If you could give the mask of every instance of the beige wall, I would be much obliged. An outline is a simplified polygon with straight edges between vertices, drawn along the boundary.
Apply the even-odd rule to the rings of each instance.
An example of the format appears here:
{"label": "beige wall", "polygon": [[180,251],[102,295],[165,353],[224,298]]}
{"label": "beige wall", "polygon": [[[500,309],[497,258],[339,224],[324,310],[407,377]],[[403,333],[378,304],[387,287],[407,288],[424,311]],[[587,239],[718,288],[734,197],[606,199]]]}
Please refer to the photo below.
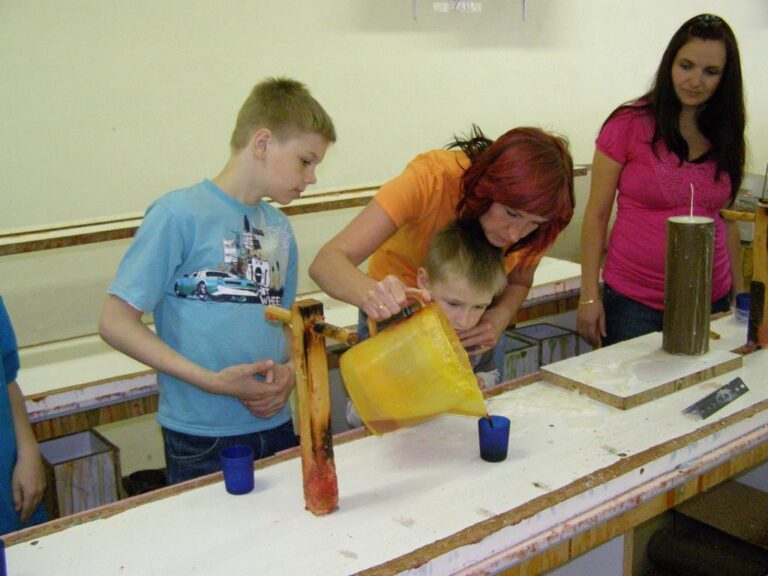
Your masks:
{"label": "beige wall", "polygon": [[[381,182],[394,175],[418,151],[444,145],[452,134],[467,130],[474,121],[493,137],[514,125],[532,124],[558,130],[570,138],[576,163],[590,163],[595,132],[611,108],[645,90],[671,33],[687,18],[704,10],[720,13],[732,24],[740,40],[748,96],[751,171],[762,174],[768,158],[768,78],[762,61],[768,49],[768,4],[763,0],[646,0],[529,0],[527,21],[521,19],[521,0],[482,0],[482,14],[433,13],[431,1],[421,0],[416,21],[408,0],[303,0],[203,1],[3,0],[0,7],[0,231],[142,212],[160,193],[215,174],[226,159],[228,138],[236,111],[253,83],[267,75],[285,74],[304,80],[335,118],[340,139],[320,168],[318,190]],[[94,331],[99,301],[127,242],[113,243],[24,256],[0,257],[0,291],[8,302],[23,345]],[[343,224],[344,215],[315,228],[328,235]],[[324,237],[305,221],[309,246]],[[311,249],[302,254],[304,268],[310,263]]]}
{"label": "beige wall", "polygon": [[[73,247],[0,257],[0,292],[11,316],[20,346],[27,346],[96,333],[102,303],[120,260],[130,244],[129,239]],[[316,291],[317,287],[308,276],[307,269],[320,247],[352,219],[361,208],[347,208],[320,213],[289,216],[296,237],[299,250],[299,294]]]}
{"label": "beige wall", "polygon": [[762,173],[768,158],[768,80],[763,61],[768,49],[768,4],[763,0],[588,0],[529,0],[527,21],[521,20],[521,0],[482,0],[482,14],[433,13],[431,0],[418,1],[419,17],[414,21],[409,0],[217,0],[66,0],[4,0],[0,6],[0,106],[4,124],[0,137],[0,179],[3,197],[0,230],[143,211],[158,194],[215,173],[226,159],[228,138],[236,111],[253,83],[267,75],[287,74],[305,81],[337,121],[339,141],[320,170],[320,189],[383,181],[397,172],[418,150],[444,145],[453,133],[467,130],[475,121],[493,137],[514,125],[531,124],[557,129],[571,138],[577,163],[590,163],[594,135],[611,108],[645,90],[671,33],[688,17],[709,9],[729,19],[740,40],[749,104],[752,171]]}

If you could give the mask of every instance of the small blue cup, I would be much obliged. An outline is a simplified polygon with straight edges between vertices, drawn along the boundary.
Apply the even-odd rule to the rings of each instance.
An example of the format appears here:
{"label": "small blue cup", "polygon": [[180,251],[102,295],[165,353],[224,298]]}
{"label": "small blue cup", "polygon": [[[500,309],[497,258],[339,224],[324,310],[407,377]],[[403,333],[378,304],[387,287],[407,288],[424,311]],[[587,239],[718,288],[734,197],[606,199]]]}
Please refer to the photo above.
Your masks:
{"label": "small blue cup", "polygon": [[745,324],[749,322],[750,308],[750,293],[748,292],[737,293],[735,300],[735,309],[734,314],[737,321]]}
{"label": "small blue cup", "polygon": [[226,447],[221,450],[220,459],[222,467],[225,485],[227,492],[234,495],[240,495],[248,493],[254,489],[254,453],[251,447],[243,445],[234,445]]}
{"label": "small blue cup", "polygon": [[510,422],[509,418],[503,416],[493,415],[489,418],[479,418],[478,423],[480,454],[482,459],[489,462],[500,462],[506,459],[508,451],[508,446],[510,427]]}

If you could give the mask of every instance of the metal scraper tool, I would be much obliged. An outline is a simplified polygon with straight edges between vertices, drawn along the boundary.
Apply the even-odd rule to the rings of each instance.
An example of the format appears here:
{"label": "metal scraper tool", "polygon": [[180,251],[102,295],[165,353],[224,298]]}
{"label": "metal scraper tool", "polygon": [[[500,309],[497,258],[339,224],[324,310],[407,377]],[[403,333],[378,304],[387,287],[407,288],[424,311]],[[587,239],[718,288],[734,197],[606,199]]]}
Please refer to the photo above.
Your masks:
{"label": "metal scraper tool", "polygon": [[699,414],[704,419],[710,416],[748,391],[749,389],[739,376],[700,400],[683,410],[682,413]]}

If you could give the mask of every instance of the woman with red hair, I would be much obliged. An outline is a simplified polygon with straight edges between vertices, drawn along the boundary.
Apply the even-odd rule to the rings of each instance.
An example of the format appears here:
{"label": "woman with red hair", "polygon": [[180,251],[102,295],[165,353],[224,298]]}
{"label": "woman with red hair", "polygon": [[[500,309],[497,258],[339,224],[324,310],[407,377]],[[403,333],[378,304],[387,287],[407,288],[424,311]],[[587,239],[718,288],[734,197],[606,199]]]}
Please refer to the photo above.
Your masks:
{"label": "woman with red hair", "polygon": [[[355,305],[372,320],[382,321],[401,311],[407,304],[405,288],[415,286],[417,269],[424,264],[431,238],[454,218],[479,221],[489,243],[503,250],[508,282],[506,290],[485,312],[479,324],[459,335],[464,346],[478,354],[494,347],[528,293],[536,266],[559,233],[570,221],[574,210],[572,161],[566,139],[535,128],[514,128],[492,142],[475,126],[467,139],[456,138],[445,150],[435,150],[418,155],[399,176],[383,185],[369,205],[320,250],[310,268],[310,276],[332,297]],[[368,275],[356,267],[370,256]]]}

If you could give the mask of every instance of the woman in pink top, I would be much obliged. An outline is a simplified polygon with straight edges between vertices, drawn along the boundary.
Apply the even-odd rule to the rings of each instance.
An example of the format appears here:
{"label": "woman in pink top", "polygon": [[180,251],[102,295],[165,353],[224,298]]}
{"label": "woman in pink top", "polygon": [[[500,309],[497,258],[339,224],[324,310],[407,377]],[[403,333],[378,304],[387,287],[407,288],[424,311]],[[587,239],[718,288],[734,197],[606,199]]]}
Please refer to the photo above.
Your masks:
{"label": "woman in pink top", "polygon": [[[742,179],[745,160],[745,113],[739,53],[735,36],[727,23],[717,16],[703,14],[686,21],[669,41],[650,91],[633,102],[620,106],[607,118],[596,141],[590,196],[583,221],[581,241],[581,297],[578,313],[579,334],[593,343],[606,345],[663,329],[666,218],[690,214],[691,186],[694,190],[693,214],[715,219],[715,232],[712,289],[712,312],[728,311],[731,295],[743,289],[738,264],[739,233],[737,223],[724,221],[718,212],[733,203]],[[599,291],[599,272],[610,216],[618,192],[617,213],[608,244],[603,276],[604,287],[602,300]]]}

